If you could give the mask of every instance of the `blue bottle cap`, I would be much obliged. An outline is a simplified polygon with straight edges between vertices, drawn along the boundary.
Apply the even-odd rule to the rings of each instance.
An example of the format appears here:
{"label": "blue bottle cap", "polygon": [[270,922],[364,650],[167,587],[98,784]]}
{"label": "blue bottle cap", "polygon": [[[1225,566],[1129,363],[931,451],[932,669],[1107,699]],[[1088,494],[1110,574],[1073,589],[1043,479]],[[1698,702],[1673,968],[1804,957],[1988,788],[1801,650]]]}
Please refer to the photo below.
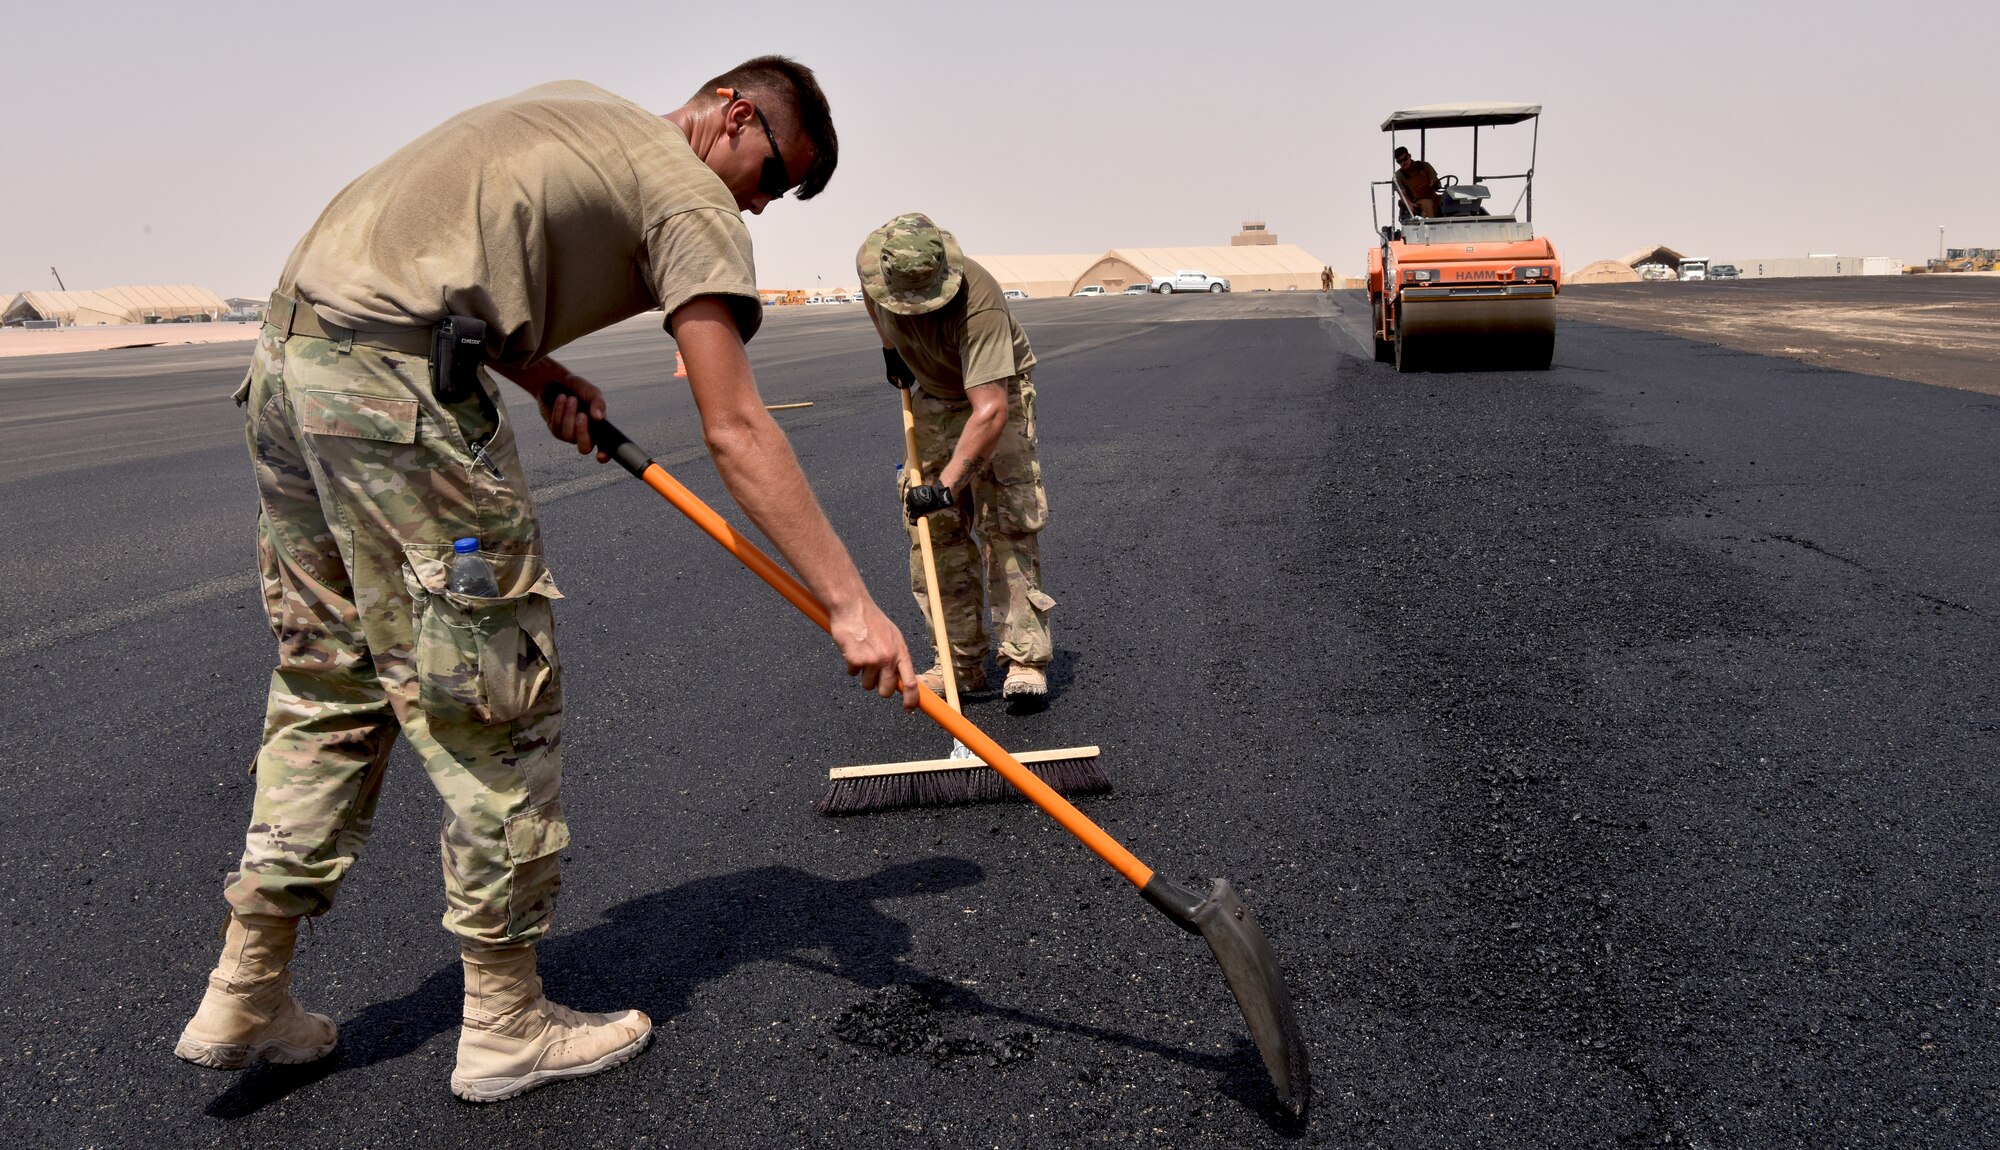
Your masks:
{"label": "blue bottle cap", "polygon": [[455,540],[454,545],[455,553],[463,554],[476,552],[479,548],[479,540],[475,537],[466,537]]}

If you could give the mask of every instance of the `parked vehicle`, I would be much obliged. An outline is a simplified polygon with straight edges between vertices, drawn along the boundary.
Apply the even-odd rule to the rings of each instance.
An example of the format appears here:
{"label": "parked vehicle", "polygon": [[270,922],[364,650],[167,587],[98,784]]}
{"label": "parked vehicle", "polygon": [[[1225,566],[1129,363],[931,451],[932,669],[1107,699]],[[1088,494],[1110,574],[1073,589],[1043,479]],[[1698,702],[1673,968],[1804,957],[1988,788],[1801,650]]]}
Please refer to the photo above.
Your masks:
{"label": "parked vehicle", "polygon": [[1085,285],[1072,293],[1072,297],[1100,297],[1107,294],[1103,286],[1099,285]]}
{"label": "parked vehicle", "polygon": [[1740,271],[1735,265],[1727,264],[1714,264],[1709,266],[1707,273],[1708,279],[1734,279],[1740,277]]}
{"label": "parked vehicle", "polygon": [[1150,294],[1152,290],[1150,283],[1139,283],[1135,282],[1126,286],[1119,294],[1124,295],[1135,295]]}
{"label": "parked vehicle", "polygon": [[1684,282],[1704,281],[1707,277],[1708,262],[1705,258],[1682,258],[1679,262],[1679,278]]}
{"label": "parked vehicle", "polygon": [[1172,294],[1176,292],[1196,292],[1205,291],[1214,293],[1229,292],[1231,283],[1225,278],[1212,276],[1199,270],[1183,269],[1175,271],[1172,275],[1153,277],[1150,285],[1152,290],[1161,294]]}
{"label": "parked vehicle", "polygon": [[1026,292],[1020,289],[1005,289],[1003,292],[1003,298],[1007,300],[1025,300],[1030,298]]}
{"label": "parked vehicle", "polygon": [[1638,273],[1643,280],[1657,282],[1674,280],[1678,278],[1675,271],[1665,265],[1656,263],[1639,264],[1634,270]]}

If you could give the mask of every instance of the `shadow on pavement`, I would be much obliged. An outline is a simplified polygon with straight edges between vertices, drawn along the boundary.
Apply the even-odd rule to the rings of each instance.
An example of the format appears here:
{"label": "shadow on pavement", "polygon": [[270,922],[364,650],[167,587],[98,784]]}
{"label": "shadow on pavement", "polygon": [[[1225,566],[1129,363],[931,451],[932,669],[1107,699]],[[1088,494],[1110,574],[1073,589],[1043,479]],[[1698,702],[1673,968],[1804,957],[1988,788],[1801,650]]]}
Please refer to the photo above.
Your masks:
{"label": "shadow on pavement", "polygon": [[[1027,1010],[990,1004],[971,989],[921,977],[917,981],[895,984],[876,996],[876,1000],[920,999],[927,1013],[984,1018],[1062,1033],[1196,1068],[1218,1077],[1217,1090],[1263,1122],[1275,1133],[1290,1139],[1304,1135],[1309,1117],[1293,1115],[1281,1106],[1255,1043],[1246,1034],[1237,1038],[1228,1054],[1205,1054],[1098,1026],[1050,1017]],[[968,1045],[964,1040],[941,1042],[934,1040],[920,1045],[905,1041],[895,1052],[928,1055],[938,1061],[966,1052],[953,1047]],[[991,1054],[992,1043],[974,1044],[973,1054]],[[881,1047],[883,1043],[863,1035],[857,1044]],[[1225,1008],[1232,1024],[1239,1018],[1233,1005]],[[835,1024],[835,1033],[850,1041],[858,1041],[840,1033],[845,1019]],[[1032,1034],[1019,1036],[1033,1045]]]}
{"label": "shadow on pavement", "polygon": [[[639,1007],[659,1022],[680,1015],[699,988],[753,962],[778,961],[839,978],[871,992],[885,993],[944,986],[897,961],[913,947],[910,928],[878,906],[881,901],[934,895],[980,883],[985,871],[968,859],[940,857],[893,865],[864,878],[837,881],[779,865],[701,879],[613,906],[602,923],[571,934],[556,934],[540,946],[540,969],[553,999],[586,1012]],[[438,969],[407,996],[370,1006],[341,1024],[341,1046],[325,1060],[304,1066],[257,1065],[246,1071],[205,1109],[212,1118],[241,1119],[325,1078],[406,1056],[459,1025],[462,973],[455,962]],[[1192,1066],[1219,1076],[1219,1090],[1283,1134],[1299,1124],[1277,1106],[1255,1047],[1245,1037],[1229,1055],[1200,1054],[1116,1031],[988,1003],[967,988],[953,987],[934,1004],[941,1013],[976,1016],[1061,1032]]]}
{"label": "shadow on pavement", "polygon": [[[605,922],[571,934],[555,933],[540,946],[540,970],[552,999],[584,1011],[639,1007],[657,1020],[678,1016],[699,987],[754,961],[781,961],[840,977],[872,991],[892,984],[898,975],[897,958],[911,950],[910,928],[875,905],[881,900],[927,896],[978,883],[985,872],[969,860],[947,857],[900,864],[856,880],[831,880],[787,866],[763,867],[695,881],[640,897],[610,909]],[[341,1020],[341,1045],[329,1058],[303,1066],[255,1065],[206,1107],[210,1117],[243,1118],[325,1077],[406,1056],[459,1024],[462,982],[456,961],[434,972],[408,996],[370,1006],[351,1019]]]}

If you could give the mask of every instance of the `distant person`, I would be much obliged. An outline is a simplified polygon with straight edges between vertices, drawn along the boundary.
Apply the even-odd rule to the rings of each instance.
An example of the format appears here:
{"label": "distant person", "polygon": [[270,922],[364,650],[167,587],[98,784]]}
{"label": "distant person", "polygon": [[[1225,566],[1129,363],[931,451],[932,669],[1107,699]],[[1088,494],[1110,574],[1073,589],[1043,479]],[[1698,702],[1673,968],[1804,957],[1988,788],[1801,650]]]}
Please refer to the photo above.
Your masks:
{"label": "distant person", "polygon": [[929,517],[950,652],[937,651],[938,663],[920,677],[933,691],[943,691],[944,659],[951,658],[956,681],[964,690],[984,690],[988,604],[997,635],[1004,698],[1030,702],[1046,698],[1046,668],[1053,656],[1048,617],[1056,602],[1042,590],[1038,537],[1049,515],[1037,454],[1033,351],[1023,330],[1011,315],[998,282],[986,269],[963,255],[955,238],[920,213],[900,215],[868,235],[856,258],[867,309],[881,338],[888,381],[911,394],[923,486],[903,477],[901,491],[910,534],[911,587],[920,609],[928,620],[928,595],[915,520]]}
{"label": "distant person", "polygon": [[1333,273],[1330,266],[1324,266],[1320,275],[1321,289],[1323,293],[1330,293],[1332,289],[1333,279]]}
{"label": "distant person", "polygon": [[366,842],[397,733],[409,740],[447,809],[441,836],[446,928],[459,940],[466,990],[451,1090],[470,1102],[494,1101],[624,1063],[647,1044],[652,1023],[641,1011],[584,1015],[546,1000],[534,948],[550,928],[569,831],[560,795],[562,694],[542,536],[501,393],[481,362],[537,397],[552,434],[590,453],[588,417],[606,414],[602,391],[550,357],[554,349],[636,313],[665,310],[716,467],[737,503],[831,611],[834,644],[864,686],[916,705],[915,675],[899,631],[873,602],[758,394],[743,347],[763,318],[743,211],[758,213],[791,190],[811,199],[834,173],[838,147],[827,103],[810,70],[784,57],[759,57],[712,80],[664,117],[581,81],[555,82],[463,112],[393,155],[343,189],[292,253],[241,388],[260,499],[259,549],[267,614],[278,644],[244,854],[224,893],[231,909],[221,959],[174,1053],[199,1065],[236,1070],[256,1060],[308,1063],[334,1050],[334,1022],[305,1010],[289,991],[298,921],[327,912]]}
{"label": "distant person", "polygon": [[1394,160],[1396,165],[1395,182],[1407,207],[1421,217],[1433,218],[1439,215],[1439,200],[1438,196],[1439,178],[1434,168],[1426,161],[1413,159],[1408,149],[1400,146],[1394,150]]}

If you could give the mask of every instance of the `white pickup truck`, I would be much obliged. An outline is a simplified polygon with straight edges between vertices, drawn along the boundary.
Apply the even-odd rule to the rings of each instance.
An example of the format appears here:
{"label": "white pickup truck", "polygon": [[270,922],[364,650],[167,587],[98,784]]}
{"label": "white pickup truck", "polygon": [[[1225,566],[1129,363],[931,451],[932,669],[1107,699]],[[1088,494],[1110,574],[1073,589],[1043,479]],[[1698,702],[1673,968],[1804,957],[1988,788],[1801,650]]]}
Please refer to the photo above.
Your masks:
{"label": "white pickup truck", "polygon": [[1230,283],[1226,278],[1211,276],[1199,270],[1181,269],[1171,275],[1153,277],[1151,283],[1153,291],[1162,294],[1172,294],[1176,292],[1205,292],[1220,293],[1230,291]]}

